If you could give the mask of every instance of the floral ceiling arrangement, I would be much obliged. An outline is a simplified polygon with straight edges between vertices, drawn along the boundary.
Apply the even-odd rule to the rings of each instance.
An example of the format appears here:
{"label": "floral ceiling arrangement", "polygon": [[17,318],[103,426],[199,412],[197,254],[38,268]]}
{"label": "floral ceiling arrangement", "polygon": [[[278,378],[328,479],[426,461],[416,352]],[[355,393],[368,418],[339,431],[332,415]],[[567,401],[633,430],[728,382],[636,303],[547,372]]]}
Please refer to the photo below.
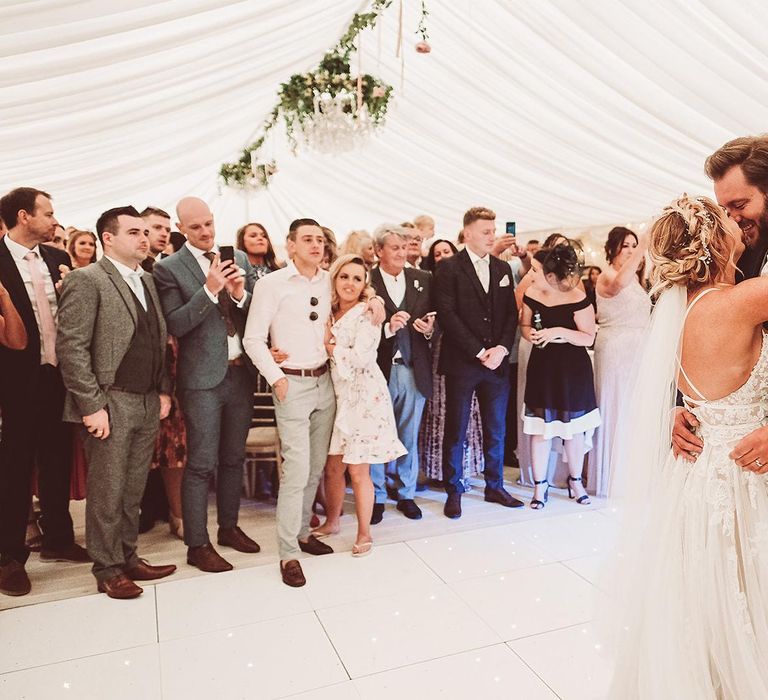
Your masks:
{"label": "floral ceiling arrangement", "polygon": [[[317,68],[307,73],[293,75],[280,86],[275,107],[259,129],[257,138],[245,148],[237,161],[222,164],[219,173],[226,185],[253,190],[265,188],[277,171],[276,161],[262,162],[260,152],[270,131],[282,121],[294,153],[299,148],[299,140],[307,147],[324,153],[336,153],[354,149],[367,139],[384,121],[393,96],[393,87],[376,76],[352,71],[351,56],[360,48],[356,44],[361,31],[375,26],[382,13],[392,5],[393,0],[373,0],[369,12],[355,14],[349,26],[337,44],[325,54]],[[422,40],[415,46],[418,53],[430,53],[426,21],[428,14],[424,0],[421,4],[421,18],[417,31]],[[398,40],[398,52],[401,44],[402,26]],[[400,0],[400,11],[402,19],[402,0]]]}

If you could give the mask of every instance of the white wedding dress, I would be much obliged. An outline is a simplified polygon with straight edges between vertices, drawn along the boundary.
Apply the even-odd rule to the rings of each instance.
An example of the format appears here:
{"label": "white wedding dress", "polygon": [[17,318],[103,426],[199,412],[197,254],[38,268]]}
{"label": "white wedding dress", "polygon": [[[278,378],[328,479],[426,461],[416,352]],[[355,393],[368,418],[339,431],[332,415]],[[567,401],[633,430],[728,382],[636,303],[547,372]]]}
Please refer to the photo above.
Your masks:
{"label": "white wedding dress", "polygon": [[768,423],[768,343],[764,335],[761,353],[746,383],[730,394],[716,401],[684,399],[701,424],[698,433],[704,442],[703,452],[693,464],[669,455],[649,494],[644,530],[638,541],[639,552],[627,553],[627,559],[635,559],[629,575],[635,577],[634,589],[622,603],[628,608],[618,642],[620,654],[609,698],[629,700],[768,700],[768,476],[742,470],[728,455],[735,444],[748,433]]}

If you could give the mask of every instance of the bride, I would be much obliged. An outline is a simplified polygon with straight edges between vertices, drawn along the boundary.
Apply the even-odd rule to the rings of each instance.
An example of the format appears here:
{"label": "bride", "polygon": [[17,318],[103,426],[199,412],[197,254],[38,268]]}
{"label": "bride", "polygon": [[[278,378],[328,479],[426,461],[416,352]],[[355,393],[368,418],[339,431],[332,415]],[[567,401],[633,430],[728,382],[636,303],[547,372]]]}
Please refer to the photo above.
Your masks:
{"label": "bride", "polygon": [[[768,695],[768,468],[757,459],[742,469],[728,455],[734,445],[746,434],[768,422],[768,348],[761,325],[768,319],[768,278],[757,278],[735,285],[736,263],[744,249],[739,228],[711,199],[684,196],[670,204],[650,230],[653,291],[658,294],[628,421],[621,428],[627,433],[626,451],[620,456],[629,475],[623,485],[618,484],[619,509],[626,523],[622,546],[621,573],[612,592],[627,608],[621,617],[618,662],[609,697],[624,700],[764,700]],[[694,463],[673,457],[670,447],[671,416],[678,387],[686,405],[697,417],[704,449]]]}

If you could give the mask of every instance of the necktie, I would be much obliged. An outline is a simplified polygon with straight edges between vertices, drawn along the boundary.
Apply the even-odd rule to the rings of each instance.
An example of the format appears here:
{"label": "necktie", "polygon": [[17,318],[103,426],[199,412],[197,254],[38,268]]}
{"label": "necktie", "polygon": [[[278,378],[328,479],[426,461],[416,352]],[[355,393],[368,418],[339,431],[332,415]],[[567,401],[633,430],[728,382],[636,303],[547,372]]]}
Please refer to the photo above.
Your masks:
{"label": "necktie", "polygon": [[40,322],[42,353],[43,364],[58,365],[55,349],[56,328],[49,300],[45,290],[44,278],[39,266],[37,252],[31,251],[23,257],[29,264],[29,269],[35,297],[35,302]]}
{"label": "necktie", "polygon": [[489,266],[489,259],[487,255],[485,258],[478,259],[476,265],[476,270],[480,281],[486,294],[489,290],[490,283]]}
{"label": "necktie", "polygon": [[[228,336],[236,336],[236,328],[233,319],[233,303],[229,295],[224,288],[222,289],[217,296],[219,302],[220,310],[225,322]],[[215,257],[215,253],[213,251],[209,251],[203,254],[205,258],[212,262]]]}
{"label": "necktie", "polygon": [[137,270],[132,272],[128,275],[129,283],[135,295],[138,299],[145,311],[147,310],[147,304],[143,285],[141,280],[142,274],[142,270]]}

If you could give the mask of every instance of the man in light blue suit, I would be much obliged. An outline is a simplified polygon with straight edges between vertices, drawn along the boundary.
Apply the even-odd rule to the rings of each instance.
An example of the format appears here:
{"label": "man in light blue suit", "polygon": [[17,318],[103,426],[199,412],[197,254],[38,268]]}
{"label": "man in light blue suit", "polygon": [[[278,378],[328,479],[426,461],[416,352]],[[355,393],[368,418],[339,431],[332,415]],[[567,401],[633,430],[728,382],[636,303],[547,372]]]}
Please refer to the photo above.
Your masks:
{"label": "man in light blue suit", "polygon": [[246,440],[252,419],[255,371],[242,346],[242,338],[251,297],[253,279],[246,256],[235,250],[235,261],[222,260],[216,245],[213,216],[205,201],[192,197],[183,199],[177,204],[178,228],[189,239],[178,252],[158,262],[153,271],[169,332],[178,338],[177,392],[186,423],[188,457],[182,484],[182,508],[185,542],[188,547],[187,562],[203,571],[218,572],[234,568],[212,547],[207,530],[208,490],[211,476],[216,472],[217,496],[218,544],[231,547],[241,552],[256,553],[261,548],[237,526]]}

